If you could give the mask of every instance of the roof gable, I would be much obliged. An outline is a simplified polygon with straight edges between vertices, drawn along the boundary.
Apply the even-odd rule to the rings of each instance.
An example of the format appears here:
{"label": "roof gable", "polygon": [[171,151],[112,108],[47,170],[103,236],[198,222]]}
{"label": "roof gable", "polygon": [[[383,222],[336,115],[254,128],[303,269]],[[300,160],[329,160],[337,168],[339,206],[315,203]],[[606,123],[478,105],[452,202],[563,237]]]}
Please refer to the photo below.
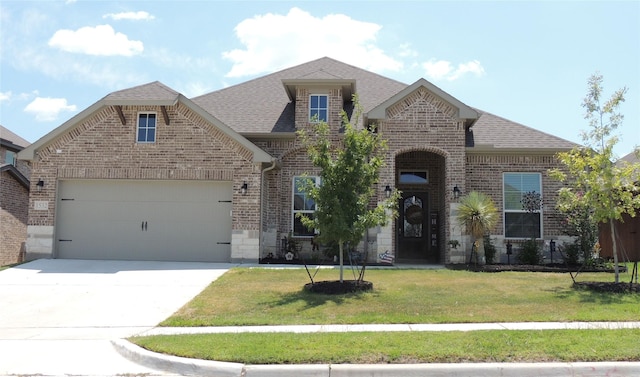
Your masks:
{"label": "roof gable", "polygon": [[405,88],[382,103],[371,110],[366,114],[369,119],[385,119],[389,108],[400,102],[422,88],[433,94],[453,107],[457,109],[457,117],[460,119],[474,120],[478,118],[478,113],[474,110],[463,103],[426,80],[421,78],[411,85]]}
{"label": "roof gable", "polygon": [[66,134],[97,112],[109,106],[134,105],[149,105],[172,106],[180,102],[253,153],[253,162],[272,162],[272,157],[209,113],[205,111],[196,104],[181,94],[156,81],[151,83],[111,93],[73,117],[20,152],[17,158],[25,160],[33,160],[36,151],[52,142],[61,136]]}

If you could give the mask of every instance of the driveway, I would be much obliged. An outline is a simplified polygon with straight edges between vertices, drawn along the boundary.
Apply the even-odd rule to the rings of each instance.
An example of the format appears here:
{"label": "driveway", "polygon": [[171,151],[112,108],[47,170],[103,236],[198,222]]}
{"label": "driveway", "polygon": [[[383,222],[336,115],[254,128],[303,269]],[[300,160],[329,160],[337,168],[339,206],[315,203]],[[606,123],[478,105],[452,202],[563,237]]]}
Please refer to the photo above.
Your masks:
{"label": "driveway", "polygon": [[34,261],[0,272],[0,374],[41,375],[73,375],[161,374],[125,360],[111,346],[110,340],[138,334],[154,327],[177,310],[230,268],[230,264],[123,261],[99,261],[50,259]]}

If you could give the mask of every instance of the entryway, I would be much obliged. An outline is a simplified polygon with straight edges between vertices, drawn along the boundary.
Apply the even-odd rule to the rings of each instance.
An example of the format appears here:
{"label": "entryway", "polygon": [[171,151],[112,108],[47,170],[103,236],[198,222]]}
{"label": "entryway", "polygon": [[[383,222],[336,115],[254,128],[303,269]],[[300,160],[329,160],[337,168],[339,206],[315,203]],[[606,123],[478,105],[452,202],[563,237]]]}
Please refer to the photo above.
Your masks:
{"label": "entryway", "polygon": [[396,259],[399,263],[422,264],[437,264],[443,261],[441,239],[445,236],[439,215],[444,212],[444,157],[433,152],[421,151],[411,151],[396,155],[396,187],[402,192],[398,207],[399,215],[396,225]]}

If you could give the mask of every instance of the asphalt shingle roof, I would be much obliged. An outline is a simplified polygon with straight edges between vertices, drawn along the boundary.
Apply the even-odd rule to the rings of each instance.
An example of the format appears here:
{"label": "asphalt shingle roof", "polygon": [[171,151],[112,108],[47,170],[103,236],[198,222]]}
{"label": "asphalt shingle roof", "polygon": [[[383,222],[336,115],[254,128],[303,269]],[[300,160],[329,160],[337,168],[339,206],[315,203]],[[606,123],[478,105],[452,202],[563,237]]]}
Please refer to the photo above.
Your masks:
{"label": "asphalt shingle roof", "polygon": [[132,101],[130,102],[141,101],[149,102],[162,101],[176,101],[179,95],[179,93],[170,88],[158,81],[155,81],[150,83],[110,93],[104,99],[108,101],[119,102]]}
{"label": "asphalt shingle roof", "polygon": [[[289,68],[233,86],[194,98],[192,101],[239,133],[244,134],[265,134],[294,131],[294,105],[289,98],[283,84],[283,80],[335,79],[356,80],[355,89],[365,113],[377,106],[409,86],[397,81],[341,62],[328,57],[324,57],[313,61]],[[480,115],[467,134],[467,147],[491,147],[501,149],[572,149],[576,144],[560,138],[489,113],[476,109]]]}
{"label": "asphalt shingle roof", "polygon": [[481,115],[467,133],[467,147],[474,147],[479,148],[490,147],[501,149],[570,149],[578,145],[566,140],[523,125],[481,110],[475,109]]}
{"label": "asphalt shingle roof", "polygon": [[8,142],[16,146],[23,148],[25,148],[31,144],[26,140],[11,131],[3,126],[0,125],[0,139],[6,140]]}
{"label": "asphalt shingle roof", "polygon": [[295,132],[294,123],[295,118],[293,102],[291,103],[283,84],[283,80],[308,79],[334,79],[356,80],[356,91],[365,112],[373,108],[406,87],[405,84],[353,66],[326,57],[280,71],[192,99],[197,104],[239,133],[266,134],[276,132]]}

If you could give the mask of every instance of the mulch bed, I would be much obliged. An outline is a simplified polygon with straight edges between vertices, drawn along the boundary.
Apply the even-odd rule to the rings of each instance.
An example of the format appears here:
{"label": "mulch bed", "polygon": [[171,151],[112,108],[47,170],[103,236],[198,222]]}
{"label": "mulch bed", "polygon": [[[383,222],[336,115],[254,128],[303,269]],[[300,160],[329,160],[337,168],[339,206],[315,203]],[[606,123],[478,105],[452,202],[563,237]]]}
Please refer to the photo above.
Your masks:
{"label": "mulch bed", "polygon": [[313,293],[330,294],[342,294],[360,292],[368,291],[373,289],[373,283],[368,281],[347,280],[343,280],[343,282],[337,281],[321,281],[305,284],[304,288],[305,290]]}

